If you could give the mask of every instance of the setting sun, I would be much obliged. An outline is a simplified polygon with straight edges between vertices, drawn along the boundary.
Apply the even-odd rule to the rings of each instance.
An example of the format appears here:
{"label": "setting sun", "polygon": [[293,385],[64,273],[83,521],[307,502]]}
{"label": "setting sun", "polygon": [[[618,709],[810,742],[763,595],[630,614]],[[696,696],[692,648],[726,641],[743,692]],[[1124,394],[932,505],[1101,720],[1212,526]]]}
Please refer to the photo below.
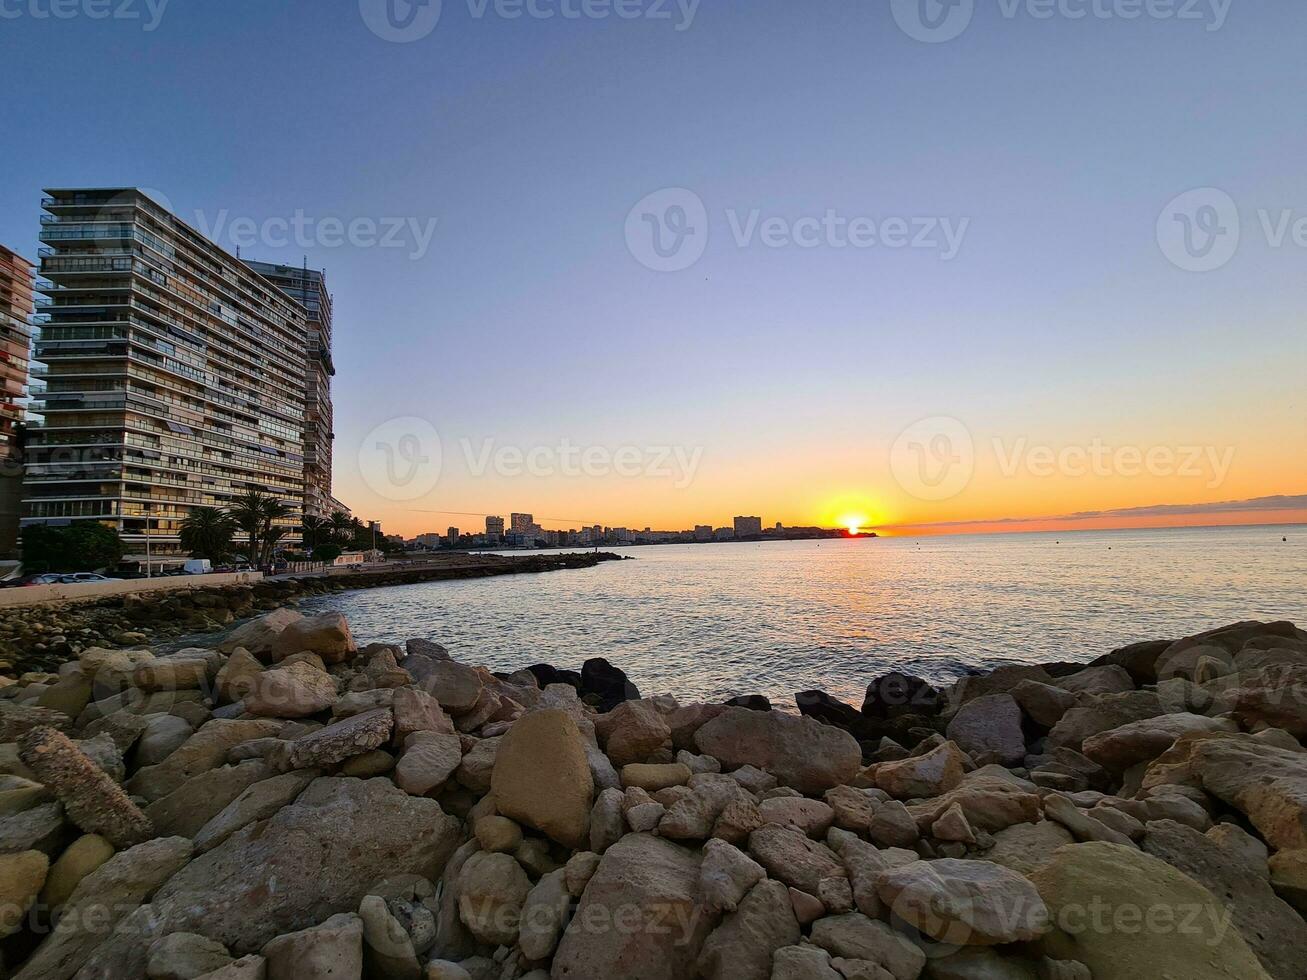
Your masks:
{"label": "setting sun", "polygon": [[845,514],[839,518],[839,524],[847,529],[850,534],[857,535],[868,525],[868,518],[862,514]]}

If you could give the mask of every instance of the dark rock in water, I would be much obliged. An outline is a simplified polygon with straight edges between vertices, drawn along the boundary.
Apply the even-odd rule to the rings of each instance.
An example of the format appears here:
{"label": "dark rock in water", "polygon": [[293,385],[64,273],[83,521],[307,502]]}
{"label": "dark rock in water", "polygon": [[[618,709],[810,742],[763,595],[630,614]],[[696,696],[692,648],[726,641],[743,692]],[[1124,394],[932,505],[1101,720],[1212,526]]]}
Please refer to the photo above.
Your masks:
{"label": "dark rock in water", "polygon": [[1152,684],[1157,682],[1157,663],[1163,652],[1171,645],[1172,641],[1166,640],[1154,640],[1135,643],[1115,650],[1091,662],[1089,666],[1119,665],[1129,673],[1136,684]]}
{"label": "dark rock in water", "polygon": [[600,710],[608,711],[627,700],[639,700],[641,696],[637,687],[629,681],[623,671],[602,658],[592,658],[584,662],[581,672],[581,692],[583,696],[596,694]]}
{"label": "dark rock in water", "polygon": [[772,706],[768,698],[762,695],[754,694],[733,697],[724,703],[729,707],[740,707],[758,711],[770,711]]}
{"label": "dark rock in water", "polygon": [[893,671],[875,679],[868,684],[861,712],[866,717],[884,720],[907,714],[932,715],[938,712],[941,699],[938,691],[924,679],[898,671]]}
{"label": "dark rock in water", "polygon": [[551,684],[568,684],[574,687],[580,693],[582,686],[581,675],[575,671],[561,670],[550,665],[541,663],[525,668],[534,675],[541,689]]}
{"label": "dark rock in water", "polygon": [[848,731],[861,740],[869,739],[876,736],[874,723],[851,706],[836,699],[821,690],[809,690],[795,694],[795,700],[801,714]]}
{"label": "dark rock in water", "polygon": [[419,638],[411,638],[405,642],[405,652],[409,655],[421,655],[439,659],[450,659],[448,650],[442,645],[430,640]]}

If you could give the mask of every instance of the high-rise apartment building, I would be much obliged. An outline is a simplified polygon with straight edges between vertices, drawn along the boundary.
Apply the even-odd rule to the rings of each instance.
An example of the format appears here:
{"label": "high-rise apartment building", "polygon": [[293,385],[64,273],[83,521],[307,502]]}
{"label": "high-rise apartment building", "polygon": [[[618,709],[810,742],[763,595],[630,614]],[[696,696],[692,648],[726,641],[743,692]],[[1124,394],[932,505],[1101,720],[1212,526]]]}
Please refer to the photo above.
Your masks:
{"label": "high-rise apartment building", "polygon": [[736,516],[733,521],[735,538],[741,538],[762,535],[762,521],[760,517],[752,516]]}
{"label": "high-rise apartment building", "polygon": [[144,560],[148,546],[153,559],[183,558],[178,536],[182,520],[198,506],[224,507],[243,491],[256,490],[275,496],[286,505],[284,545],[298,542],[304,496],[304,409],[306,315],[299,303],[136,189],[47,189],[42,219],[39,290],[49,296],[38,325],[37,359],[45,364],[46,392],[37,406],[45,421],[29,432],[23,524],[96,520],[120,532],[130,559]]}
{"label": "high-rise apartment building", "polygon": [[496,544],[500,542],[504,535],[505,522],[503,518],[499,516],[487,516],[485,523],[485,530],[488,543],[492,544]]}
{"label": "high-rise apartment building", "polygon": [[525,535],[530,533],[534,524],[534,519],[532,514],[522,513],[512,513],[510,516],[510,529],[513,533]]}
{"label": "high-rise apartment building", "polygon": [[304,510],[305,516],[329,517],[331,513],[333,422],[331,379],[335,373],[332,358],[332,299],[327,289],[325,271],[253,261],[246,261],[249,267],[282,290],[304,308],[307,317],[306,350],[304,451],[305,459],[305,489]]}
{"label": "high-rise apartment building", "polygon": [[27,392],[31,342],[30,322],[34,311],[33,272],[31,262],[0,245],[0,557],[12,554],[17,544],[21,500],[23,399]]}

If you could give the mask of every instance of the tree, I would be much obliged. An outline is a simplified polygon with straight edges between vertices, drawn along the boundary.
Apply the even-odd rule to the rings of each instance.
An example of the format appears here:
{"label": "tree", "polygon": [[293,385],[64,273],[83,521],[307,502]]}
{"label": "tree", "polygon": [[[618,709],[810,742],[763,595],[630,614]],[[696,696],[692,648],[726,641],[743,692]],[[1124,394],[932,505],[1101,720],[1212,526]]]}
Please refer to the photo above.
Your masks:
{"label": "tree", "polygon": [[311,554],[318,545],[325,537],[330,535],[330,525],[328,521],[319,517],[310,515],[303,518],[302,526],[305,550]]}
{"label": "tree", "polygon": [[237,522],[229,512],[217,508],[203,507],[194,510],[185,518],[180,529],[180,544],[194,557],[219,561],[231,553],[234,536],[238,528]]}
{"label": "tree", "polygon": [[247,538],[247,555],[252,565],[263,565],[270,559],[273,546],[286,533],[283,527],[273,537],[274,522],[289,515],[289,508],[275,497],[256,490],[250,490],[235,498],[230,508],[231,514],[237,525]]}
{"label": "tree", "polygon": [[115,530],[95,522],[84,521],[65,527],[34,525],[24,528],[22,535],[22,551],[24,567],[27,572],[68,572],[93,571],[114,566],[120,561],[123,553],[122,542]]}
{"label": "tree", "polygon": [[331,514],[329,519],[330,537],[331,542],[346,547],[352,543],[352,526],[351,519],[344,512],[336,511]]}

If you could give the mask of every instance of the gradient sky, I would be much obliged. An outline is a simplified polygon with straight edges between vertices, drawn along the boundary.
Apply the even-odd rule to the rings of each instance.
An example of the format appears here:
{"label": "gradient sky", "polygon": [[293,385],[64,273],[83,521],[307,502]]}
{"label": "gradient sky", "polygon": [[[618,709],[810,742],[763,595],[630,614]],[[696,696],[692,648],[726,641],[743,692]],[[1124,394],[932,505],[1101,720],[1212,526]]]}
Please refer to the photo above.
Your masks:
{"label": "gradient sky", "polygon": [[[439,26],[422,41],[390,44],[369,30],[356,0],[171,0],[152,32],[139,20],[41,17],[50,0],[0,0],[0,75],[6,88],[0,243],[35,253],[41,187],[137,185],[158,191],[183,219],[230,233],[232,220],[398,218],[437,225],[429,247],[301,246],[260,239],[244,256],[327,268],[336,304],[336,493],[359,513],[406,534],[480,522],[440,512],[533,512],[548,527],[590,523],[677,528],[758,513],[766,523],[830,523],[854,513],[879,526],[942,524],[1224,502],[1307,492],[1307,241],[1268,242],[1257,212],[1307,219],[1305,5],[1234,0],[1220,25],[1205,1],[1201,20],[1041,17],[1016,0],[977,0],[971,26],[947,43],[923,43],[899,28],[887,0],[702,2],[687,29],[674,3],[670,19],[507,18],[464,0],[445,0]],[[956,258],[928,249],[737,246],[727,212],[763,217],[940,218],[969,222]],[[555,449],[565,440],[577,448],[676,447],[699,461],[691,477],[475,474],[475,456],[489,449]],[[1215,272],[1184,272],[1158,247],[1157,220],[1177,194],[1215,186],[1235,200],[1244,234],[1237,253]],[[626,215],[650,192],[688,187],[708,209],[708,250],[684,272],[651,272],[626,247]],[[924,499],[891,465],[899,434],[921,419],[957,419],[975,446],[972,478],[948,499]],[[377,427],[405,415],[427,419],[441,437],[441,478],[413,501],[359,472]],[[1029,466],[1028,449],[1199,447],[1222,467],[1164,465],[1140,476],[1117,459],[1103,472]],[[1280,508],[1196,507],[1070,521],[1066,524],[1307,519],[1307,499]],[[1099,9],[1118,14],[1132,5],[1099,0]]]}

